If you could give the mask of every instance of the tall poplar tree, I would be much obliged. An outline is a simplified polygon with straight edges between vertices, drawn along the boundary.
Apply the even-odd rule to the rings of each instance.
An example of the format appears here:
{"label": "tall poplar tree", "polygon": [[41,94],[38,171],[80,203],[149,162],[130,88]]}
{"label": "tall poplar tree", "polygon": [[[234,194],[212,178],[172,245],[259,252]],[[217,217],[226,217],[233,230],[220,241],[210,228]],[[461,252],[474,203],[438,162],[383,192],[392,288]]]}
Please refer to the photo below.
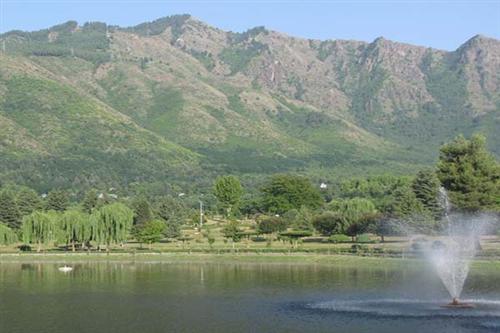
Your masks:
{"label": "tall poplar tree", "polygon": [[234,176],[220,176],[215,180],[214,187],[214,194],[216,197],[219,205],[223,210],[226,217],[230,217],[233,214],[237,213],[243,192],[243,189],[240,182],[238,178]]}

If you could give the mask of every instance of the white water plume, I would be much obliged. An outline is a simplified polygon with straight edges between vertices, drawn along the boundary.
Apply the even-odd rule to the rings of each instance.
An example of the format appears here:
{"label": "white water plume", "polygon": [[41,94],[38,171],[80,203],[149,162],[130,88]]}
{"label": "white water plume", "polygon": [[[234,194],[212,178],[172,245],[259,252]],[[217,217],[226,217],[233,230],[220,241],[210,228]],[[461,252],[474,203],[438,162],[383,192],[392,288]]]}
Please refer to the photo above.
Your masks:
{"label": "white water plume", "polygon": [[474,257],[476,250],[475,241],[474,237],[450,236],[448,239],[441,241],[442,246],[438,248],[433,248],[428,251],[428,256],[435,268],[439,277],[452,298],[459,298],[469,272],[469,268],[470,260]]}
{"label": "white water plume", "polygon": [[441,196],[443,207],[445,212],[444,219],[446,225],[447,235],[429,246],[425,252],[427,257],[434,266],[438,275],[449,293],[454,299],[458,299],[462,291],[469,272],[470,261],[473,259],[479,247],[479,240],[489,222],[491,222],[492,216],[485,214],[475,214],[471,215],[463,214],[450,214],[451,207],[445,190],[441,188]]}

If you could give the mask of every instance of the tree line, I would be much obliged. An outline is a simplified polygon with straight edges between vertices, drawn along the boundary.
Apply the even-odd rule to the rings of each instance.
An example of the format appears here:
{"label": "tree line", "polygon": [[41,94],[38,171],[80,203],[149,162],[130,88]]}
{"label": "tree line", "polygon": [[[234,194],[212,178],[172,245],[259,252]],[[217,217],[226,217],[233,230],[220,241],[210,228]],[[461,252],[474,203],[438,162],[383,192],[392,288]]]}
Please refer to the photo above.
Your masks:
{"label": "tree line", "polygon": [[[500,163],[485,149],[485,139],[477,135],[468,140],[461,136],[441,147],[439,160],[435,168],[422,170],[412,177],[404,177],[388,175],[346,180],[324,189],[313,183],[306,177],[292,174],[278,174],[270,176],[261,187],[247,192],[239,178],[233,175],[220,176],[214,181],[211,195],[215,200],[215,205],[209,205],[204,215],[222,215],[227,222],[222,231],[223,235],[232,241],[237,241],[252,234],[269,235],[279,235],[292,240],[318,233],[337,241],[358,237],[367,232],[376,234],[382,237],[400,232],[397,227],[402,225],[418,232],[439,232],[442,226],[439,222],[444,212],[440,196],[440,187],[447,189],[454,210],[472,212],[485,211],[500,212]],[[20,241],[40,250],[44,244],[56,243],[74,251],[78,246],[84,249],[108,247],[113,244],[121,244],[133,238],[142,244],[152,244],[164,238],[182,238],[181,226],[188,224],[198,226],[199,221],[198,200],[183,199],[184,194],[149,197],[145,195],[120,198],[105,191],[90,190],[76,203],[67,191],[56,189],[42,196],[30,188],[17,186],[4,186],[0,191],[0,245],[10,244]],[[243,230],[238,220],[244,216],[254,219],[257,227],[253,231]],[[208,196],[202,200],[210,201]]]}
{"label": "tree line", "polygon": [[[378,234],[384,241],[384,236],[406,232],[417,233],[439,233],[444,226],[441,222],[444,211],[441,187],[447,191],[454,210],[467,213],[486,212],[500,213],[500,165],[492,154],[487,151],[485,137],[477,135],[468,140],[461,136],[442,146],[440,150],[439,161],[435,167],[422,170],[412,177],[399,177],[389,175],[349,180],[340,183],[332,190],[326,191],[315,186],[305,177],[287,174],[273,175],[265,184],[257,195],[246,197],[238,179],[233,176],[221,176],[215,182],[214,191],[218,201],[219,211],[231,218],[242,213],[256,216],[258,234],[278,234],[290,237],[306,236],[315,231],[325,236],[335,235],[334,239],[346,239],[339,236],[355,237],[366,232]],[[235,240],[239,239],[237,225],[234,223],[225,230],[227,235]]]}

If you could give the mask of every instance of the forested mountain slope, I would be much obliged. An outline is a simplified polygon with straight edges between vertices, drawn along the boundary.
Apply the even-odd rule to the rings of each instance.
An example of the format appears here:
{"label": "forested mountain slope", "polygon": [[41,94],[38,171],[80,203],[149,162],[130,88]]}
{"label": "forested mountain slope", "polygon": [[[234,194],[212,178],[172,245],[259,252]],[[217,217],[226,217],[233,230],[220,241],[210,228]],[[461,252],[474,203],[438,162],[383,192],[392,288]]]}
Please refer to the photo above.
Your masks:
{"label": "forested mountain slope", "polygon": [[160,183],[201,181],[217,173],[264,174],[283,171],[297,171],[323,175],[346,175],[387,172],[408,173],[434,162],[439,145],[460,133],[482,132],[488,136],[490,148],[499,156],[500,150],[500,41],[482,36],[474,37],[452,52],[398,43],[379,38],[371,43],[339,40],[320,41],[296,38],[262,28],[255,28],[243,33],[227,32],[207,25],[187,15],[162,18],[156,21],[126,28],[97,23],[78,24],[70,22],[37,32],[13,31],[0,36],[5,47],[0,56],[0,171],[2,181],[14,181],[42,188],[53,186],[87,187],[105,184],[125,186],[135,182]]}

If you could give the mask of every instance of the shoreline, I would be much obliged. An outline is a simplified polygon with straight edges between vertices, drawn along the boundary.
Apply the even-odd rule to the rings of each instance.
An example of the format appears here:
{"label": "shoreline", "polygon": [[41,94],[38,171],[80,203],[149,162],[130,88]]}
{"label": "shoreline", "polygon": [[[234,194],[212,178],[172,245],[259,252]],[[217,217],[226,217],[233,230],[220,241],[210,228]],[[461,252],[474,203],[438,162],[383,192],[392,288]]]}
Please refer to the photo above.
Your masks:
{"label": "shoreline", "polygon": [[[246,253],[232,254],[226,253],[222,254],[204,253],[178,253],[166,252],[162,253],[146,252],[144,253],[42,253],[37,254],[13,253],[0,253],[0,265],[11,263],[94,263],[116,262],[129,263],[153,263],[220,264],[277,264],[310,265],[345,266],[379,267],[384,268],[426,265],[426,261],[418,258],[403,258],[333,254],[307,254],[295,253],[289,254],[277,253],[255,254]],[[491,269],[500,270],[500,259],[485,259],[484,258],[471,260],[471,269]]]}

